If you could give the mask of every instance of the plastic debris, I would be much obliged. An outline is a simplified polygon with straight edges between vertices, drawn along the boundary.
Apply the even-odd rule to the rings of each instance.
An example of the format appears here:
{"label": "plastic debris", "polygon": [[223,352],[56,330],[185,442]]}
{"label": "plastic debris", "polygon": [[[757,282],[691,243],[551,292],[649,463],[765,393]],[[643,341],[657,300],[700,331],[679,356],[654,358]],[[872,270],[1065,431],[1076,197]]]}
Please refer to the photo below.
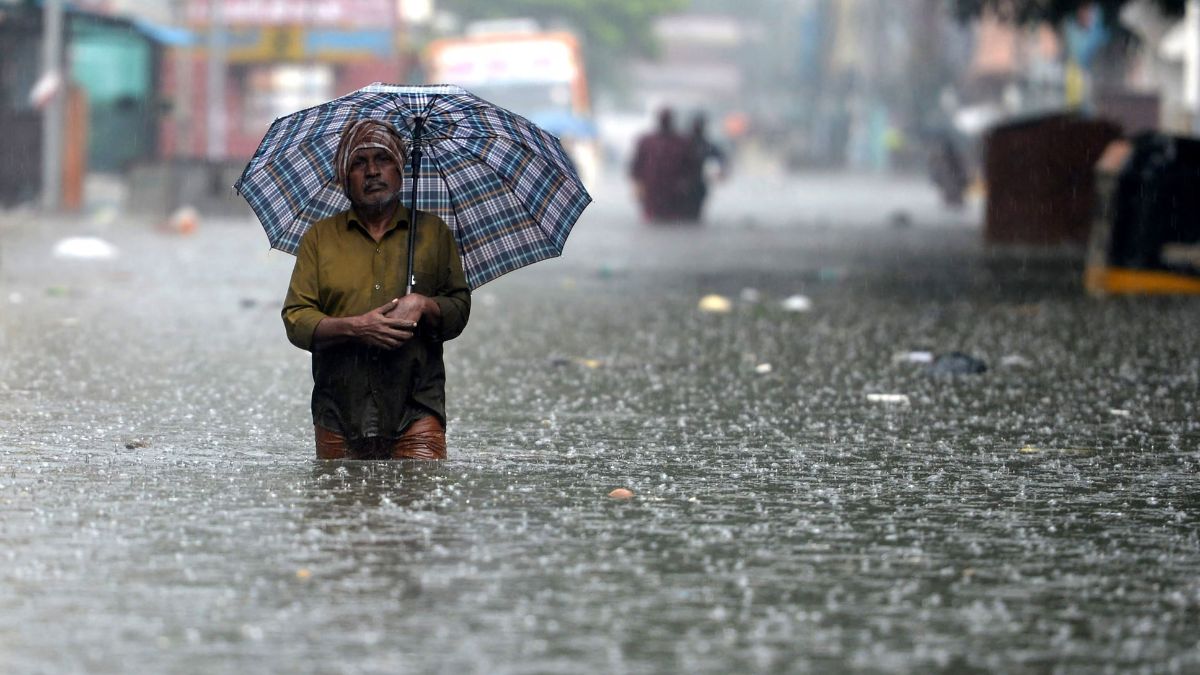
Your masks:
{"label": "plastic debris", "polygon": [[172,231],[182,235],[189,235],[195,232],[199,224],[199,215],[196,209],[190,206],[182,206],[172,213],[168,219],[167,224],[167,228]]}
{"label": "plastic debris", "polygon": [[90,259],[109,259],[116,256],[117,250],[115,246],[97,237],[71,237],[59,241],[55,246],[53,253],[56,258]]}
{"label": "plastic debris", "polygon": [[929,351],[912,351],[908,352],[900,352],[893,355],[892,359],[893,363],[908,363],[929,364],[934,361],[934,354]]}
{"label": "plastic debris", "polygon": [[956,351],[936,356],[933,362],[927,367],[930,374],[941,375],[980,374],[987,371],[987,366],[984,361],[964,353]]}
{"label": "plastic debris", "polygon": [[1054,447],[1042,448],[1030,445],[1025,445],[1017,451],[1023,454],[1051,453],[1079,456],[1090,456],[1096,451],[1092,448],[1078,447]]}
{"label": "plastic debris", "polygon": [[143,439],[133,439],[125,442],[125,449],[135,449],[148,447],[150,444],[149,442]]}
{"label": "plastic debris", "polygon": [[1004,355],[1000,361],[1000,365],[1004,367],[1010,367],[1025,368],[1030,367],[1034,364],[1028,359],[1019,355]]}
{"label": "plastic debris", "polygon": [[806,296],[797,294],[789,297],[782,301],[782,306],[785,311],[794,312],[806,312],[812,309],[812,301]]}
{"label": "plastic debris", "polygon": [[1130,417],[1132,413],[1128,410],[1124,409],[1114,409],[1109,409],[1109,414],[1114,416],[1123,417]]}
{"label": "plastic debris", "polygon": [[306,568],[301,568],[296,571],[296,575],[297,579],[302,580],[308,580],[311,576],[311,571]]}
{"label": "plastic debris", "polygon": [[552,357],[550,360],[551,365],[558,366],[578,365],[590,369],[597,369],[605,365],[603,361],[599,359],[576,357],[571,358],[563,357]]}
{"label": "plastic debris", "polygon": [[622,500],[630,499],[635,495],[631,490],[624,488],[617,488],[608,493],[608,497],[615,499]]}
{"label": "plastic debris", "polygon": [[768,374],[772,372],[774,367],[769,363],[761,363],[755,366],[755,372],[759,374]]}
{"label": "plastic debris", "polygon": [[906,405],[910,403],[909,397],[905,394],[885,393],[873,393],[867,395],[867,400],[871,402],[898,405]]}
{"label": "plastic debris", "polygon": [[701,311],[709,313],[729,313],[733,306],[731,301],[722,295],[711,294],[703,297],[700,301],[698,306]]}

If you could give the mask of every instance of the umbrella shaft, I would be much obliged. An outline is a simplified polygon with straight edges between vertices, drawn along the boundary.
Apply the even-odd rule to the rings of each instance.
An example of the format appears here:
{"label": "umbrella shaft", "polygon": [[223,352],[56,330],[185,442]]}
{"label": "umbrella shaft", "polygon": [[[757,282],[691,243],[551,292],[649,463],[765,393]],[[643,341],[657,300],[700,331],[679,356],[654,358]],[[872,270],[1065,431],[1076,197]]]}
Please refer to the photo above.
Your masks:
{"label": "umbrella shaft", "polygon": [[412,160],[412,187],[410,203],[410,217],[407,254],[407,278],[405,295],[412,294],[415,283],[415,274],[413,269],[418,213],[417,205],[418,185],[421,159],[420,142],[425,118],[418,116],[415,120],[412,146],[410,152]]}

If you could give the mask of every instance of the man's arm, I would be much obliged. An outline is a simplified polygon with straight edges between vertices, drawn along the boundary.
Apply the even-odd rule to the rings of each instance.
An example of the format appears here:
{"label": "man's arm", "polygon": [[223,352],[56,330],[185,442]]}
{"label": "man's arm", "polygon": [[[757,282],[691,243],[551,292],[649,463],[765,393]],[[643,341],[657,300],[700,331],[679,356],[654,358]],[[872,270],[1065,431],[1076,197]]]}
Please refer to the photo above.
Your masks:
{"label": "man's arm", "polygon": [[390,314],[401,301],[394,299],[367,313],[350,317],[325,317],[316,324],[312,336],[312,350],[316,351],[349,341],[358,341],[368,345],[384,349],[395,349],[412,337],[417,325],[417,321],[406,318],[402,315]]}
{"label": "man's arm", "polygon": [[442,277],[443,281],[439,288],[438,294],[433,300],[437,308],[438,322],[433,326],[435,339],[442,341],[452,340],[462,333],[469,319],[471,304],[471,292],[467,283],[460,256],[453,236],[448,228],[444,228],[442,234],[441,259]]}
{"label": "man's arm", "polygon": [[288,339],[295,346],[312,352],[313,344],[313,335],[317,326],[327,316],[320,308],[320,299],[318,273],[317,236],[315,230],[310,230],[302,238],[296,254],[296,259],[281,313]]}

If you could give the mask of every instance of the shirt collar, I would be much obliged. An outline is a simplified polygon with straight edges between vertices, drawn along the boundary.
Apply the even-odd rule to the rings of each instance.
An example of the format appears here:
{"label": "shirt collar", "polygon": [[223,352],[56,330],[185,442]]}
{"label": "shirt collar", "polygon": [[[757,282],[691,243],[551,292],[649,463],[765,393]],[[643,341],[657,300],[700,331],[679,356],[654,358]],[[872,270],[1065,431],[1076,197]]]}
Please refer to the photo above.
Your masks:
{"label": "shirt collar", "polygon": [[[398,207],[393,220],[385,232],[389,232],[394,229],[401,228],[407,228],[408,218],[408,208],[401,204]],[[358,227],[366,231],[353,207],[347,211],[346,224],[347,228],[354,227]]]}

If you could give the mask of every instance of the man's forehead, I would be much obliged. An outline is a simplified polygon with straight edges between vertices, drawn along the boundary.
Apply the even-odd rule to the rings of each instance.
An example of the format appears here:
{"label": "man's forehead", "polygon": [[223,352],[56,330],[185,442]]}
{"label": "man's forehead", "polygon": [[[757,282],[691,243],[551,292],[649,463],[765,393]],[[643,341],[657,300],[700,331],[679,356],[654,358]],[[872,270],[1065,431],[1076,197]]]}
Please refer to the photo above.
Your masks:
{"label": "man's forehead", "polygon": [[385,148],[377,146],[363,146],[355,149],[351,154],[351,158],[377,156],[381,153],[388,157],[392,157],[392,152]]}

